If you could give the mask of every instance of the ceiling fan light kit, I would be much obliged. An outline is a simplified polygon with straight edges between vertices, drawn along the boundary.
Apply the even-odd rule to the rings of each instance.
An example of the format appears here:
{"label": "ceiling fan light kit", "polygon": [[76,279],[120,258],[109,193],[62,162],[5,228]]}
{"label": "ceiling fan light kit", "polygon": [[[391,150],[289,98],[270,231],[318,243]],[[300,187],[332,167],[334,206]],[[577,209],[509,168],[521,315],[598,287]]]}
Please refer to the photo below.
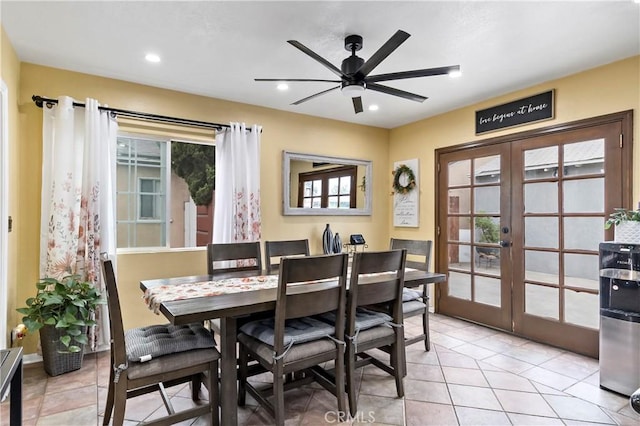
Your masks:
{"label": "ceiling fan light kit", "polygon": [[343,95],[352,98],[355,114],[363,112],[361,96],[366,90],[370,90],[422,103],[427,97],[379,84],[378,82],[440,75],[460,72],[460,65],[374,75],[369,75],[377,66],[400,46],[411,35],[399,29],[395,34],[366,61],[355,54],[363,46],[363,38],[359,35],[350,35],[345,38],[344,48],[352,54],[343,60],[340,69],[301,43],[295,40],[289,40],[288,43],[302,51],[338,76],[341,80],[309,79],[262,79],[256,78],[255,81],[304,82],[318,82],[341,83],[338,85],[291,103],[297,105],[340,88]]}

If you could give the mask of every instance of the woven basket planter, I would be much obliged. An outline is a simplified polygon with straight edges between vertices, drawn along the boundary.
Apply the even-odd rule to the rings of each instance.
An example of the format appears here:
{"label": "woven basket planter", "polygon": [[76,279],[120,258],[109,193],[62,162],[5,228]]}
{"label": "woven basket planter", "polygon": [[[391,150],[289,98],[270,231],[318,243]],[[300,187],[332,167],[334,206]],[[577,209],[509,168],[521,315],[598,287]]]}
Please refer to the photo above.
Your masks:
{"label": "woven basket planter", "polygon": [[[53,326],[48,325],[43,327],[39,330],[42,349],[43,361],[45,372],[51,376],[55,376],[76,370],[81,369],[84,352],[84,344],[79,352],[74,353],[62,352],[68,349],[59,341],[62,332]],[[86,334],[86,327],[82,332]]]}
{"label": "woven basket planter", "polygon": [[640,243],[640,222],[636,221],[623,221],[615,226],[615,234],[614,238],[615,242],[622,243],[627,243],[636,244]]}

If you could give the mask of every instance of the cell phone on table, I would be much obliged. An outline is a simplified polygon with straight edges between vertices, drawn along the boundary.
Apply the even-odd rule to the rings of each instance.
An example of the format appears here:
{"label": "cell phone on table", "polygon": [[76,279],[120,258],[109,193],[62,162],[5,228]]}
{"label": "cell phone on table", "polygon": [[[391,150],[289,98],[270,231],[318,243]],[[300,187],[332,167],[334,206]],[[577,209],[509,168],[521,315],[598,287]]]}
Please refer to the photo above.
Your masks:
{"label": "cell phone on table", "polygon": [[353,245],[360,245],[365,244],[365,240],[362,234],[354,234],[350,235],[350,244]]}

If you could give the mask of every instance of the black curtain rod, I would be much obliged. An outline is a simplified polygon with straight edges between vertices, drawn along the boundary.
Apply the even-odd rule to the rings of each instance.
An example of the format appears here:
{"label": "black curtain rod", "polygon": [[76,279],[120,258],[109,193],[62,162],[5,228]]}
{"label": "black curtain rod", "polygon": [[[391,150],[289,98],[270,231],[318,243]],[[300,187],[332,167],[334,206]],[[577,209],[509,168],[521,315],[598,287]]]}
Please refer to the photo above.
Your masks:
{"label": "black curtain rod", "polygon": [[[210,129],[221,130],[224,128],[230,128],[230,125],[179,118],[154,114],[139,112],[100,106],[98,110],[106,111],[119,116],[134,118],[158,122],[176,124]],[[42,97],[37,95],[33,95],[32,99],[37,106],[42,108],[44,104],[52,105],[58,103],[58,99],[51,99]],[[85,103],[73,102],[73,107],[85,107]],[[247,130],[251,130],[249,127]]]}

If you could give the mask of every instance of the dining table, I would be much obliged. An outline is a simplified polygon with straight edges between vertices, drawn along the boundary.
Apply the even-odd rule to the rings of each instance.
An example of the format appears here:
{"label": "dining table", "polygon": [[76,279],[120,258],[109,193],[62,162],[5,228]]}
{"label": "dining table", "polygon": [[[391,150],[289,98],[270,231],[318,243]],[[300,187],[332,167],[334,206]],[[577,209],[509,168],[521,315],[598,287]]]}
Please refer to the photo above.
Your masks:
{"label": "dining table", "polygon": [[[140,282],[140,289],[145,293],[143,297],[148,307],[158,315],[164,315],[171,324],[179,325],[216,319],[220,319],[220,418],[223,425],[237,425],[238,414],[237,405],[237,319],[251,315],[275,310],[278,278],[276,275],[251,271],[243,271],[216,275],[204,275],[144,280]],[[405,272],[404,281],[405,287],[411,287],[446,282],[446,274],[422,271],[408,268]],[[291,291],[309,291],[327,284],[320,282],[306,285],[292,286]],[[375,275],[359,278],[359,284],[374,282],[382,278]]]}

